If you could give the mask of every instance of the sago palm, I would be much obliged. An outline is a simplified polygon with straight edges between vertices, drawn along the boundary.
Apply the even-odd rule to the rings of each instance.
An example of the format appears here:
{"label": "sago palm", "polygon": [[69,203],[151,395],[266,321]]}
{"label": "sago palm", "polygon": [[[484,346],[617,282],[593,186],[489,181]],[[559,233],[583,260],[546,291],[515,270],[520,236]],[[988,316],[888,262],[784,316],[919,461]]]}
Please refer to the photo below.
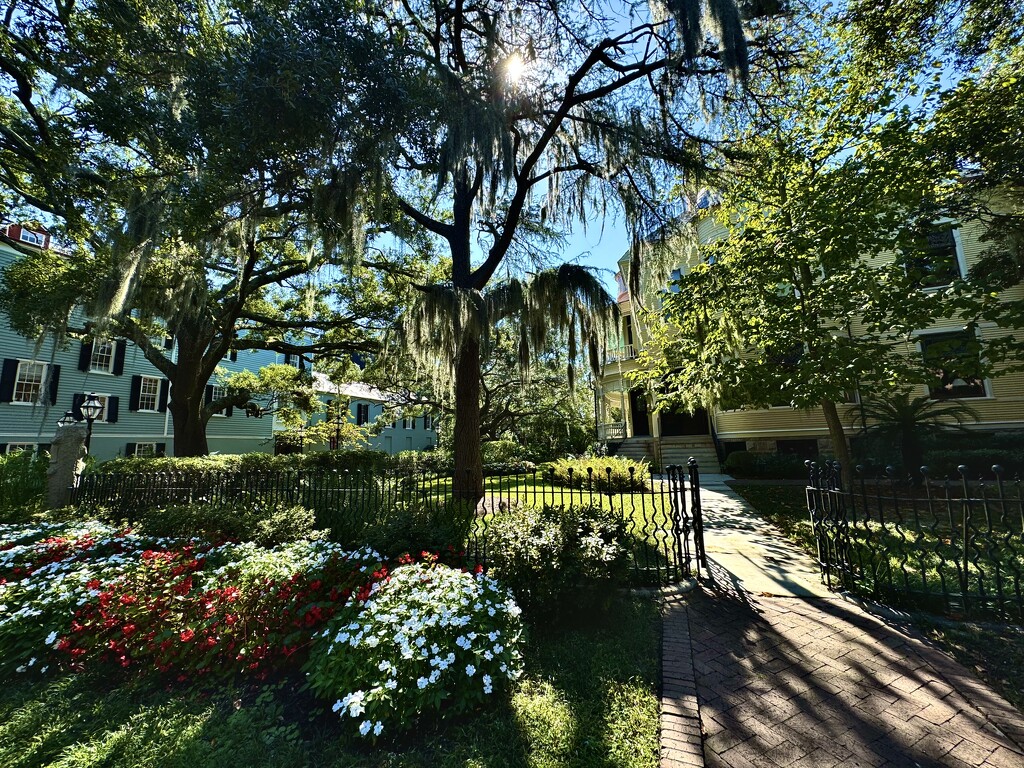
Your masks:
{"label": "sago palm", "polygon": [[871,422],[866,429],[867,433],[881,436],[897,443],[900,450],[903,471],[918,479],[923,461],[923,450],[922,439],[925,435],[950,430],[965,430],[964,424],[969,421],[976,422],[980,419],[976,411],[960,400],[935,400],[926,395],[911,397],[909,392],[903,391],[884,397],[877,397],[865,399],[857,416]]}

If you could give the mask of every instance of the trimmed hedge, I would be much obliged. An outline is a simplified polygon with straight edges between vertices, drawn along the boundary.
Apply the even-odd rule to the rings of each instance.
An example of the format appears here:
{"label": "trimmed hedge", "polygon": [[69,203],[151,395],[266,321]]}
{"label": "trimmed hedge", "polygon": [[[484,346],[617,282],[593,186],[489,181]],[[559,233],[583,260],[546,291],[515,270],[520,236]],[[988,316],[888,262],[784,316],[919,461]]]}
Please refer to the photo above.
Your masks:
{"label": "trimmed hedge", "polygon": [[725,472],[739,478],[801,479],[807,478],[808,472],[803,459],[797,456],[772,454],[756,454],[746,451],[738,451],[729,454],[726,458],[724,465]]}
{"label": "trimmed hedge", "polygon": [[213,472],[256,472],[317,469],[334,470],[368,471],[386,469],[393,465],[394,459],[386,452],[361,449],[350,450],[322,451],[301,454],[273,455],[265,453],[229,454],[194,457],[123,457],[97,464],[90,471],[98,473],[133,473],[156,472],[198,473]]}
{"label": "trimmed hedge", "polygon": [[592,488],[603,492],[642,491],[650,486],[650,471],[647,463],[621,457],[601,457],[599,458],[567,458],[556,460],[550,464],[550,479],[554,484],[574,488]]}

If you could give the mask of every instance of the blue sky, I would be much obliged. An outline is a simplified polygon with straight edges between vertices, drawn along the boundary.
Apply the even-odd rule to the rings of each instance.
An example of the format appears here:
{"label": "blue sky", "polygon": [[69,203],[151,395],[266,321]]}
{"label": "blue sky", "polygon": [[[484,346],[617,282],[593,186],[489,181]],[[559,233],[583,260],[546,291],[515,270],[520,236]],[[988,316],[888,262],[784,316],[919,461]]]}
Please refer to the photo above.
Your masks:
{"label": "blue sky", "polygon": [[590,221],[585,232],[582,224],[577,224],[561,254],[566,261],[574,261],[606,271],[600,274],[607,288],[613,292],[615,288],[614,273],[617,269],[617,262],[628,247],[628,238],[625,226],[620,217],[606,216],[603,227],[598,214]]}

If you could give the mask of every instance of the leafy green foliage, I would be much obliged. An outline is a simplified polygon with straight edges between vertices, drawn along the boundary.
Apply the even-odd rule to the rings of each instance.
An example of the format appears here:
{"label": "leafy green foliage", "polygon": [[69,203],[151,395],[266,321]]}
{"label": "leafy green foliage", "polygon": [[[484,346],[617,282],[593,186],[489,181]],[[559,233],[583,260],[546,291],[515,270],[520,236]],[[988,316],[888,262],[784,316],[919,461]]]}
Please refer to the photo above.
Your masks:
{"label": "leafy green foliage", "polygon": [[0,455],[0,514],[5,522],[22,521],[31,510],[43,500],[46,488],[46,473],[49,463],[49,456],[45,453],[35,455],[31,452],[23,451],[9,454]]}
{"label": "leafy green foliage", "polygon": [[463,552],[475,517],[475,510],[472,504],[451,500],[412,503],[400,502],[385,503],[367,523],[348,533],[336,530],[332,533],[343,540],[368,544],[378,551],[395,555],[406,552],[445,551]]}
{"label": "leafy green foliage", "polygon": [[611,457],[577,458],[561,458],[549,464],[549,476],[554,484],[574,488],[592,489],[596,491],[609,491],[614,492],[643,490],[650,485],[650,471],[646,462],[617,456]]}
{"label": "leafy green foliage", "polygon": [[302,507],[281,502],[265,502],[259,494],[253,494],[249,497],[228,503],[205,502],[201,501],[190,504],[137,510],[126,522],[141,534],[156,537],[185,538],[194,536],[213,542],[235,541],[250,542],[266,547],[315,537],[313,512]]}
{"label": "leafy green foliage", "polygon": [[611,590],[625,579],[629,556],[623,544],[626,524],[616,511],[585,505],[565,507],[545,505],[541,508],[524,507],[511,509],[496,516],[490,523],[487,532],[490,573],[510,588],[529,617],[549,617],[561,612],[563,616],[570,612],[569,606],[584,612],[605,604]]}
{"label": "leafy green foliage", "polygon": [[795,456],[768,454],[756,454],[745,451],[737,451],[728,455],[723,468],[727,473],[739,478],[767,478],[790,479],[803,479],[808,476],[808,472],[804,464],[804,460]]}
{"label": "leafy green foliage", "polygon": [[391,458],[386,452],[361,449],[354,450],[320,451],[301,454],[274,455],[265,453],[235,454],[221,454],[199,457],[122,457],[94,465],[91,471],[101,473],[175,472],[197,474],[208,472],[226,472],[251,473],[308,469],[329,470],[369,471],[382,469],[388,466]]}

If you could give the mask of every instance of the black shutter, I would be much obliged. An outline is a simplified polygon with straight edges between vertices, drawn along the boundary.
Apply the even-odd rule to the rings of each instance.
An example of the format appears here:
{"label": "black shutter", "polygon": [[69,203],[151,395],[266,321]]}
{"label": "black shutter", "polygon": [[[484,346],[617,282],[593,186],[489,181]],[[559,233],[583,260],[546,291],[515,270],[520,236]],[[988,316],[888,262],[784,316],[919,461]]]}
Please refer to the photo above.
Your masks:
{"label": "black shutter", "polygon": [[286,365],[290,365],[292,356],[291,353],[285,353],[284,358],[284,364]]}
{"label": "black shutter", "polygon": [[118,340],[114,346],[114,356],[112,373],[119,376],[124,374],[124,366],[126,354],[126,350],[127,342],[124,340]]}
{"label": "black shutter", "polygon": [[19,363],[18,359],[5,359],[3,363],[2,372],[0,372],[0,402],[12,402]]}
{"label": "black shutter", "polygon": [[170,382],[165,379],[160,382],[158,409],[162,413],[167,411]]}
{"label": "black shutter", "polygon": [[86,373],[90,370],[93,350],[93,343],[89,342],[83,341],[80,349],[78,369]]}
{"label": "black shutter", "polygon": [[224,412],[225,416],[229,417],[233,415],[233,405],[228,405],[225,411]]}
{"label": "black shutter", "polygon": [[0,455],[6,454],[7,443],[0,443]]}
{"label": "black shutter", "polygon": [[203,403],[204,407],[209,405],[213,399],[213,385],[207,385],[205,388]]}
{"label": "black shutter", "polygon": [[56,405],[60,375],[60,365],[52,365],[50,368],[49,395],[50,401],[50,405]]}
{"label": "black shutter", "polygon": [[166,455],[166,443],[156,443],[156,456],[162,456]]}
{"label": "black shutter", "polygon": [[81,410],[81,406],[85,399],[85,393],[74,393],[72,400],[72,410],[74,418],[78,421],[83,421],[84,416]]}
{"label": "black shutter", "polygon": [[299,355],[299,363],[298,370],[301,372],[305,372],[307,368],[305,358]]}
{"label": "black shutter", "polygon": [[130,442],[126,444],[125,453],[125,457],[130,457],[135,455],[136,447],[137,443]]}
{"label": "black shutter", "polygon": [[107,408],[106,419],[107,423],[115,423],[118,421],[119,411],[119,397],[115,396],[111,396],[107,398]]}
{"label": "black shutter", "polygon": [[169,350],[173,349],[174,344],[174,340],[172,336],[166,336],[164,340],[163,346],[165,350]]}
{"label": "black shutter", "polygon": [[138,411],[140,406],[141,390],[142,377],[138,375],[133,375],[131,379],[128,409],[130,411]]}
{"label": "black shutter", "polygon": [[238,353],[237,350],[232,349],[229,353],[229,360],[232,362],[236,362],[238,357]]}

